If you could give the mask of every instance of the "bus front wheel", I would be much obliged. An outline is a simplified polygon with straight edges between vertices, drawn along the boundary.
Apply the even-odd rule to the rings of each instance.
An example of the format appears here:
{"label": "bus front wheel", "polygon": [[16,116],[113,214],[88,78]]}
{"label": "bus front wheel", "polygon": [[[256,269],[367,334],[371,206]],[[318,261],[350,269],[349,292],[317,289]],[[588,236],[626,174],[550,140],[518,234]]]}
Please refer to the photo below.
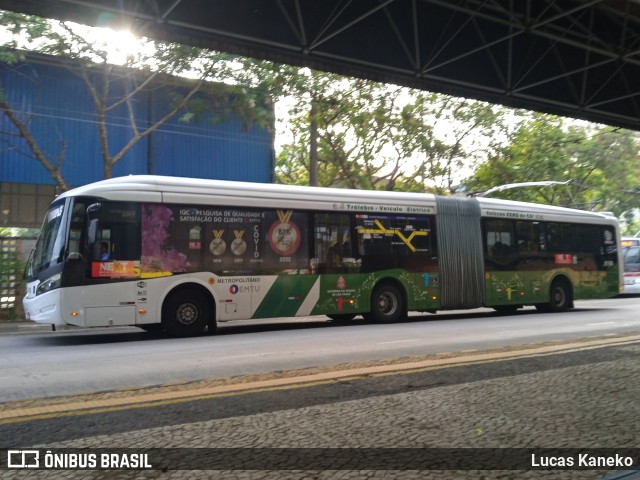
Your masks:
{"label": "bus front wheel", "polygon": [[162,312],[162,322],[165,332],[172,336],[182,337],[196,335],[203,332],[209,321],[210,313],[209,302],[203,293],[197,291],[184,289],[174,292],[165,300]]}
{"label": "bus front wheel", "polygon": [[377,323],[391,323],[396,322],[405,317],[406,313],[404,299],[402,292],[398,287],[391,283],[382,283],[374,289],[371,299],[371,311],[363,316],[368,320]]}
{"label": "bus front wheel", "polygon": [[137,325],[137,327],[148,333],[156,335],[162,333],[163,329],[162,325],[157,323],[153,324]]}

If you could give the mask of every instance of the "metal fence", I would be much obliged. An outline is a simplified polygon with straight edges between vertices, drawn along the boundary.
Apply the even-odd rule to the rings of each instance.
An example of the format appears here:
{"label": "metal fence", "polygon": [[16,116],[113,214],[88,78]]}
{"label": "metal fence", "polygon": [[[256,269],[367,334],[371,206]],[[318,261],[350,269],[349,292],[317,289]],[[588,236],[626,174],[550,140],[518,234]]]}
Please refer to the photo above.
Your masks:
{"label": "metal fence", "polygon": [[31,250],[35,244],[35,239],[29,238],[14,238],[6,237],[0,239],[0,320],[22,320],[24,316],[22,308],[21,300],[23,293],[23,288],[22,281],[24,266]]}

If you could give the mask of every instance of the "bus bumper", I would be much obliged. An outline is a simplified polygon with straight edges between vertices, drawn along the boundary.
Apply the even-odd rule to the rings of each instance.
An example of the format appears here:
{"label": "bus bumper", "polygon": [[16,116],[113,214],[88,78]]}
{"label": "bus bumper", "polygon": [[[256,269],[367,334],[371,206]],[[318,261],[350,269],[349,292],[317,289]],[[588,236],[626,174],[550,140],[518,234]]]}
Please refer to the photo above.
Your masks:
{"label": "bus bumper", "polygon": [[38,323],[57,325],[67,325],[61,315],[60,309],[61,301],[61,289],[56,289],[37,296],[32,296],[28,295],[24,297],[23,304],[26,320],[32,321]]}

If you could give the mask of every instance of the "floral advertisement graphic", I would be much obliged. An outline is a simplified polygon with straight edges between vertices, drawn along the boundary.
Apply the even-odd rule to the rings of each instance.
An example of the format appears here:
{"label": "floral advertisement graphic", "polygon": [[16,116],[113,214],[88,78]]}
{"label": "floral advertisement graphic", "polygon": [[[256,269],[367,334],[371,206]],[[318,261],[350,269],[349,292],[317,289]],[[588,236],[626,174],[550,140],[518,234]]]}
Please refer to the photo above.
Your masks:
{"label": "floral advertisement graphic", "polygon": [[174,215],[171,209],[162,205],[147,205],[142,207],[142,240],[141,271],[142,275],[152,273],[162,273],[167,274],[171,273],[186,272],[188,267],[187,256],[177,250],[172,246],[166,244],[170,238],[170,231],[174,219]]}

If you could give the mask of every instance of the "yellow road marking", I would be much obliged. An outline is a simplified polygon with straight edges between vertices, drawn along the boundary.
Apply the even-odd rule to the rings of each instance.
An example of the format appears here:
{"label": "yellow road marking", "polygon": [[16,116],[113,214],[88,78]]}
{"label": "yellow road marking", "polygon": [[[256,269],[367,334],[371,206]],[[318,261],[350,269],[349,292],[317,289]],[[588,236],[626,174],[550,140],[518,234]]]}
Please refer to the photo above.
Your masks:
{"label": "yellow road marking", "polygon": [[175,390],[175,386],[168,385],[156,392],[145,393],[145,389],[133,391],[129,396],[122,396],[123,390],[111,392],[115,396],[104,398],[92,398],[96,394],[72,396],[67,402],[57,404],[45,403],[39,406],[23,406],[27,401],[18,401],[0,406],[0,424],[4,424],[71,416],[92,414],[138,408],[153,407],[190,401],[269,391],[310,387],[359,378],[414,373],[463,365],[487,363],[516,358],[547,355],[564,352],[585,350],[610,346],[630,344],[640,341],[640,334],[623,337],[589,340],[561,344],[527,347],[518,350],[478,353],[446,358],[430,358],[402,363],[381,364],[356,368],[347,368],[311,374],[210,386],[201,386],[183,390]]}

